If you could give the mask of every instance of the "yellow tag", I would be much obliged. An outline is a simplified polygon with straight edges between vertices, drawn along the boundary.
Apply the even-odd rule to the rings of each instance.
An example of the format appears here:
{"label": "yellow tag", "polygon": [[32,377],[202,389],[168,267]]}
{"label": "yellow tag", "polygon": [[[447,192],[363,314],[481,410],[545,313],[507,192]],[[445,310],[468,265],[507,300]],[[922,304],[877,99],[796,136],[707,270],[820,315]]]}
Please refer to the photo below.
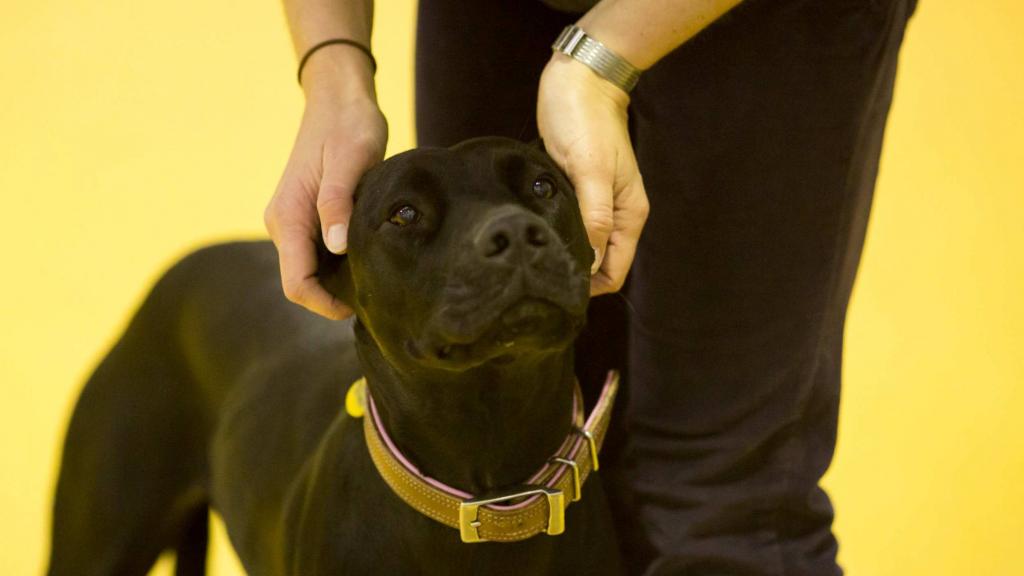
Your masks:
{"label": "yellow tag", "polygon": [[364,416],[366,409],[366,383],[365,378],[360,378],[353,383],[348,390],[345,400],[345,407],[347,414],[355,418],[360,418]]}

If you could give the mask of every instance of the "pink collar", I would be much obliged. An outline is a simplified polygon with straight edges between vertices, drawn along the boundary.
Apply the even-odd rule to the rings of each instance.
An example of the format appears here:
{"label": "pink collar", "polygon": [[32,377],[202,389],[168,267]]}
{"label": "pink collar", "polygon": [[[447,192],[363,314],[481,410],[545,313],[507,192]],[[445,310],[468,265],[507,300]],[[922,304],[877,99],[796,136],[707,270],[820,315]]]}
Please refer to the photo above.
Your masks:
{"label": "pink collar", "polygon": [[[583,483],[590,472],[598,468],[598,452],[607,431],[619,380],[617,372],[611,371],[608,375],[598,401],[589,417],[584,419],[583,399],[577,382],[574,389],[573,410],[574,428],[553,456],[519,488],[498,494],[475,496],[423,474],[397,447],[384,429],[373,399],[365,389],[365,378],[352,385],[362,387],[370,417],[364,419],[364,432],[368,448],[377,469],[393,491],[414,508],[437,521],[459,529],[464,541],[471,542],[486,540],[509,541],[521,540],[540,532],[557,535],[564,526],[564,508],[569,502],[578,500]],[[572,499],[563,498],[567,492]]]}

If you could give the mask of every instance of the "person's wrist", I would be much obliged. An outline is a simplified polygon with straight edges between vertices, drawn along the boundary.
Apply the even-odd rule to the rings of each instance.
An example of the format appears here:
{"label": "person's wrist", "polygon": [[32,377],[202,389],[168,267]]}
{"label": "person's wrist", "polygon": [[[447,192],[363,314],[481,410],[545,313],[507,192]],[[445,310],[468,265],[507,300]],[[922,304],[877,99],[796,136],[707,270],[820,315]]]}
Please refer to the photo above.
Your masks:
{"label": "person's wrist", "polygon": [[335,103],[362,100],[376,101],[373,66],[366,55],[354,47],[343,45],[330,45],[320,49],[310,57],[302,72],[302,86],[307,102],[312,103],[328,102]]}
{"label": "person's wrist", "polygon": [[549,82],[557,83],[560,96],[569,99],[576,97],[597,95],[608,100],[624,110],[628,107],[630,100],[629,94],[597,74],[584,64],[564,54],[555,52],[551,57],[542,74],[542,88]]}
{"label": "person's wrist", "polygon": [[577,25],[573,24],[565,27],[553,43],[551,47],[555,53],[562,53],[587,66],[596,74],[628,94],[635,86],[640,76],[640,70],[635,67],[627,60],[616,53]]}

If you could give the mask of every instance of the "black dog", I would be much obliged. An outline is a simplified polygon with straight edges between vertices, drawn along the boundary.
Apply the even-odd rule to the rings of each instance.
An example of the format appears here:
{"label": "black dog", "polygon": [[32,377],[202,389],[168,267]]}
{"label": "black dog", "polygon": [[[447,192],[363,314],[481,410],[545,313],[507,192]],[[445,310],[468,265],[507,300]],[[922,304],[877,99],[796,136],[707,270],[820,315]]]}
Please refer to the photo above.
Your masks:
{"label": "black dog", "polygon": [[[332,322],[303,311],[281,296],[276,253],[267,241],[209,247],[186,258],[160,279],[121,339],[92,375],[79,400],[68,430],[55,504],[50,574],[145,574],[162,549],[176,550],[178,575],[204,573],[208,507],[220,513],[243,565],[251,575],[422,574],[618,574],[619,562],[607,504],[599,481],[581,482],[595,462],[597,446],[579,431],[581,402],[575,393],[572,343],[585,319],[592,254],[571,185],[540,148],[502,139],[477,139],[449,149],[419,149],[388,159],[365,176],[357,193],[347,257],[322,256],[322,282],[358,313],[354,322]],[[436,493],[403,493],[400,475],[418,474],[462,493],[457,526],[435,514]],[[363,419],[346,414],[346,390],[364,375],[372,403],[349,398],[350,410],[368,409]],[[498,494],[496,503],[472,503]]]}

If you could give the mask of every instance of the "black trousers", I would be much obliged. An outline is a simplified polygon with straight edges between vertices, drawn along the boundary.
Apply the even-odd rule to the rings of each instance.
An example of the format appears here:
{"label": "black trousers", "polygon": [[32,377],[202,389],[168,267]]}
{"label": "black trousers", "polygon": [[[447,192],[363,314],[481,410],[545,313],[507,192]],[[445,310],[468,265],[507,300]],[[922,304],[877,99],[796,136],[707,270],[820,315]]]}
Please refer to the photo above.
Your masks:
{"label": "black trousers", "polygon": [[[620,539],[632,573],[704,575],[839,575],[830,500],[818,483],[833,457],[836,435],[844,318],[863,243],[900,46],[914,0],[748,0],[645,72],[633,95],[630,112],[632,138],[652,208],[623,298],[595,298],[591,324],[620,337],[613,350],[626,350],[628,400],[613,466],[601,466],[607,484],[612,486]],[[536,139],[535,108],[537,81],[558,31],[576,18],[528,0],[420,0],[417,52],[417,128],[420,145],[448,145],[480,134]],[[615,330],[616,303],[628,302],[625,324]],[[581,354],[594,368],[615,354]]]}

